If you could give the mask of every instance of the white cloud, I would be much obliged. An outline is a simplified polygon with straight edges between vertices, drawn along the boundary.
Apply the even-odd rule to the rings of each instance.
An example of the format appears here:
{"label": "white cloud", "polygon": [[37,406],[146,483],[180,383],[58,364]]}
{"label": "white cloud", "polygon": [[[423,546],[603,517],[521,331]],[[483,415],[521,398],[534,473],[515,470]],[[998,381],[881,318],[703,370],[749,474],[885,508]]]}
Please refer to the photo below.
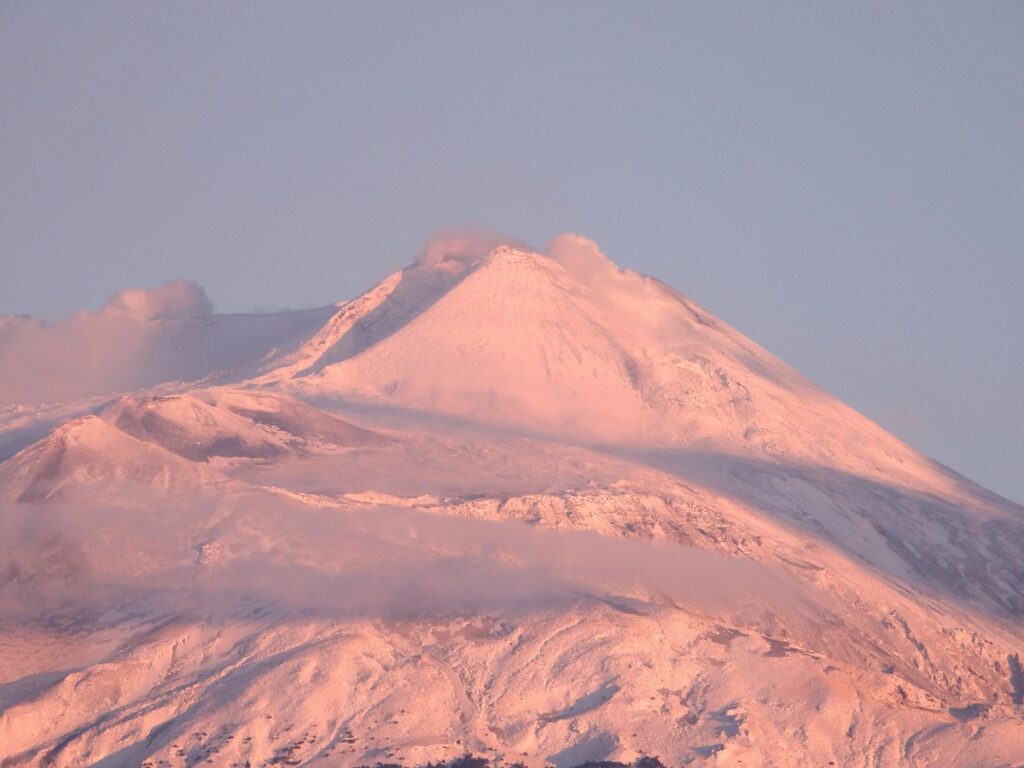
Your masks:
{"label": "white cloud", "polygon": [[0,317],[0,405],[10,403],[38,403],[117,391],[152,383],[150,369],[158,366],[147,347],[153,320],[179,315],[207,315],[213,310],[204,290],[194,282],[175,280],[150,289],[128,289],[117,292],[97,312],[81,311],[53,323],[22,316]]}
{"label": "white cloud", "polygon": [[450,271],[461,272],[483,259],[492,251],[500,245],[510,245],[522,248],[522,243],[512,238],[481,229],[464,229],[439,233],[427,241],[416,263],[428,267],[445,269]]}
{"label": "white cloud", "polygon": [[622,272],[600,249],[594,241],[574,233],[566,232],[558,235],[550,241],[545,250],[546,255],[556,261],[571,275],[578,281],[588,285],[598,280],[617,276]]}
{"label": "white cloud", "polygon": [[109,312],[125,312],[148,319],[180,315],[203,315],[212,313],[212,305],[203,288],[195,282],[183,280],[173,280],[150,289],[124,289],[110,297],[100,313]]}

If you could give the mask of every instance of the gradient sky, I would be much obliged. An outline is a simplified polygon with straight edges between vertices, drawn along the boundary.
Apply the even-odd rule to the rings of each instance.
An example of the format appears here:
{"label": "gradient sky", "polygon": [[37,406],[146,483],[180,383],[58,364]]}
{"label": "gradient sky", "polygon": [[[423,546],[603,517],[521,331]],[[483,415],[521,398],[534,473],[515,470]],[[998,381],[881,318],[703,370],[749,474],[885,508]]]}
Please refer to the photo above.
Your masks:
{"label": "gradient sky", "polygon": [[563,229],[593,237],[616,262],[666,280],[916,447],[1013,499],[1024,499],[1024,3],[587,3],[2,3],[0,12],[0,312],[55,317],[81,307],[96,308],[116,289],[184,277],[201,282],[221,312],[313,306],[353,296],[415,256],[425,238],[440,229],[477,224],[541,245]]}

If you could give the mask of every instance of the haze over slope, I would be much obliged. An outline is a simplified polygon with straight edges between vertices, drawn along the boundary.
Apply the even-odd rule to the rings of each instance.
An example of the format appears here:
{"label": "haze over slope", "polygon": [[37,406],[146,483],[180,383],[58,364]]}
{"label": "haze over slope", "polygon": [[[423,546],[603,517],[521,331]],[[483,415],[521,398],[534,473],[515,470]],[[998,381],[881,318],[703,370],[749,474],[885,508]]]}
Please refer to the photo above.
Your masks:
{"label": "haze over slope", "polygon": [[186,382],[209,377],[235,376],[239,368],[309,336],[331,313],[334,307],[292,312],[240,315],[215,315],[202,288],[192,282],[173,281],[147,291],[134,289],[117,292],[98,312],[81,312],[52,324],[24,316],[0,316],[0,407],[15,404],[35,405],[92,396],[106,396],[166,382]]}
{"label": "haze over slope", "polygon": [[[69,403],[9,408],[1,425],[18,452],[0,465],[0,650],[11,662],[0,680],[0,741],[5,765],[235,764],[358,765],[389,759],[412,764],[472,751],[538,766],[658,754],[669,765],[1017,765],[1024,746],[1024,510],[923,457],[665,284],[614,266],[591,241],[567,233],[539,253],[520,245],[455,238],[350,302],[281,320],[225,320],[253,344],[236,346],[234,335],[202,335],[209,361],[162,377],[135,378],[130,363],[104,386],[160,387],[101,401],[68,384]],[[146,332],[144,345],[156,358],[165,355],[165,332]]]}

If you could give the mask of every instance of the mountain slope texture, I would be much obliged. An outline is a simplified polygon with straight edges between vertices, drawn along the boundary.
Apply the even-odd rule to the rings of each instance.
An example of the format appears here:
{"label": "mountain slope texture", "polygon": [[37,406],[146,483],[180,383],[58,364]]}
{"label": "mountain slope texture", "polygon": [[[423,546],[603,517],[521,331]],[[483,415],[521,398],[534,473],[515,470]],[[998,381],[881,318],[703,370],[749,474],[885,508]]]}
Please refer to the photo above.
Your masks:
{"label": "mountain slope texture", "polygon": [[[613,265],[592,241],[566,233],[540,253],[515,245],[439,247],[354,300],[300,313],[216,316],[203,301],[171,305],[179,313],[134,312],[145,293],[73,322],[68,340],[24,317],[0,321],[0,766],[343,766],[447,762],[465,753],[535,767],[656,756],[667,766],[1024,766],[1024,510],[915,451],[665,284]],[[91,346],[88,375],[74,376],[79,357],[61,357],[93,327],[130,327],[131,350]],[[46,337],[46,360],[28,353],[34,334]],[[168,283],[172,298],[202,290]]]}

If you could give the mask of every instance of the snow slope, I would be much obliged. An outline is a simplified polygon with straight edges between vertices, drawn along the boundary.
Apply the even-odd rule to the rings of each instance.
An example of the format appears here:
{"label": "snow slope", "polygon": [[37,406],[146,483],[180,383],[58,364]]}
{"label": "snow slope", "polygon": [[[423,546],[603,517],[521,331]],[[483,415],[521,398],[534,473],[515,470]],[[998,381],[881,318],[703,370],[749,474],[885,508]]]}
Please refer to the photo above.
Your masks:
{"label": "snow slope", "polygon": [[389,299],[408,278],[408,270],[390,277],[379,287],[351,304],[388,319],[377,343],[351,342],[345,355],[338,354],[357,324],[303,371],[288,370],[290,386],[306,396],[359,398],[435,414],[447,414],[469,422],[605,442],[697,446],[847,467],[872,474],[935,472],[903,444],[825,393],[746,338],[659,281],[602,263],[596,276],[575,274],[551,257],[503,245],[465,270],[440,297],[432,284],[428,300],[402,302],[426,306],[417,314],[389,312]]}
{"label": "snow slope", "polygon": [[[0,465],[0,765],[358,765],[390,760],[411,765],[471,752],[539,767],[656,754],[668,765],[819,766],[1020,766],[1024,760],[1024,510],[918,454],[671,288],[611,264],[589,240],[565,234],[542,254],[506,245],[472,257],[424,259],[329,312],[286,347],[236,369],[230,386],[171,385],[95,403]],[[24,406],[3,417],[21,431],[32,412]],[[64,406],[39,412],[58,420]]]}

